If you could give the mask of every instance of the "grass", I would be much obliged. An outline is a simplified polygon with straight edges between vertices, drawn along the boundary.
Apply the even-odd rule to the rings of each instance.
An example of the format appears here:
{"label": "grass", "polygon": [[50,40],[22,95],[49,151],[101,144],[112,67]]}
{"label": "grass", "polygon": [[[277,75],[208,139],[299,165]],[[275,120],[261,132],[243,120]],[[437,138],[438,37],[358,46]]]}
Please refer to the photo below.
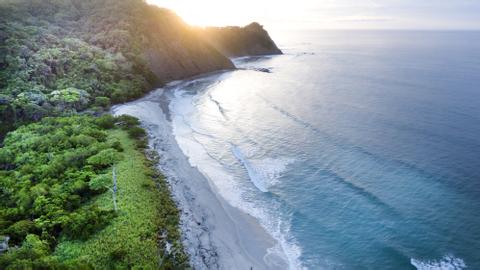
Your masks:
{"label": "grass", "polygon": [[[183,269],[188,268],[188,260],[182,248],[178,227],[179,219],[178,211],[170,196],[168,188],[163,177],[154,168],[154,163],[146,158],[144,153],[136,147],[137,141],[129,137],[126,131],[117,129],[109,131],[109,140],[119,140],[123,149],[123,158],[116,166],[118,193],[117,191],[118,216],[113,219],[108,226],[85,241],[69,241],[62,238],[54,253],[61,260],[80,259],[92,265],[97,269],[122,269],[129,268],[154,269]],[[108,191],[93,200],[102,208],[113,209],[112,193]],[[172,249],[167,247],[172,245]]]}

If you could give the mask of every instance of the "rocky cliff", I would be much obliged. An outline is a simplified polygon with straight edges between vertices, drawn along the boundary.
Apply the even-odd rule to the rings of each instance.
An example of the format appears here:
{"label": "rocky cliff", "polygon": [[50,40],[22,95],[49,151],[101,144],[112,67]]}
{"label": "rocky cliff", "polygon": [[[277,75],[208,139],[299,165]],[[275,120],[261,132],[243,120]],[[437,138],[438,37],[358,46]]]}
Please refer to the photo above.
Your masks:
{"label": "rocky cliff", "polygon": [[200,74],[223,69],[233,69],[234,66],[232,62],[218,51],[210,44],[204,41],[193,28],[183,22],[183,20],[170,10],[160,8],[153,6],[145,6],[143,11],[140,11],[143,15],[145,19],[139,22],[136,35],[142,40],[141,47],[148,66],[158,79],[163,82],[190,77]]}
{"label": "rocky cliff", "polygon": [[228,27],[207,27],[204,31],[204,38],[225,55],[231,57],[280,54],[283,54],[266,31],[264,30],[263,26],[255,22],[243,27],[232,26]]}

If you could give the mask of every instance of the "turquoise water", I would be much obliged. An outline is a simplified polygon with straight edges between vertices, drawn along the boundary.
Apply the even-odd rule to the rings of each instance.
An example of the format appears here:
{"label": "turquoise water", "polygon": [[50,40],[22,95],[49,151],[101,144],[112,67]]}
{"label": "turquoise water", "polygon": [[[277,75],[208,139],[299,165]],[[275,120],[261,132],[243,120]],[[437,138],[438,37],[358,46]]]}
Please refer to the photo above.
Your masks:
{"label": "turquoise water", "polygon": [[285,52],[283,56],[237,59],[241,70],[214,75],[175,86],[173,99],[170,105],[174,133],[180,146],[193,164],[214,182],[217,189],[230,203],[255,217],[280,243],[269,252],[284,251],[292,268],[329,269],[480,269],[480,32],[369,32],[326,31],[322,32],[302,32],[274,37]]}

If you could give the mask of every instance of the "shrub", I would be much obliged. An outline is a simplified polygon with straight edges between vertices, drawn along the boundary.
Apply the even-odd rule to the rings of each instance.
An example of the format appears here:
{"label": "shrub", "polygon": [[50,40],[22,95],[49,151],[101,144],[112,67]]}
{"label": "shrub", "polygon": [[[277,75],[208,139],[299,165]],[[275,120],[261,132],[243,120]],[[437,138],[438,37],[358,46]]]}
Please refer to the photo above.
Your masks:
{"label": "shrub", "polygon": [[95,105],[103,108],[107,108],[110,107],[110,99],[107,97],[96,97],[95,99],[95,103],[94,103]]}
{"label": "shrub", "polygon": [[113,149],[107,149],[101,151],[97,154],[87,159],[87,163],[94,166],[98,168],[105,168],[114,164],[120,160],[121,158],[120,154],[115,150]]}
{"label": "shrub", "polygon": [[116,139],[113,139],[110,143],[110,147],[118,151],[119,152],[123,152],[124,150],[120,141]]}
{"label": "shrub", "polygon": [[92,144],[97,141],[92,137],[87,135],[81,134],[71,138],[72,143],[77,147],[82,146],[88,146]]}
{"label": "shrub", "polygon": [[140,121],[135,117],[128,115],[122,115],[116,117],[117,123],[119,123],[122,127],[127,128],[136,126],[140,125]]}
{"label": "shrub", "polygon": [[15,158],[11,151],[10,151],[7,149],[0,148],[0,170],[2,167],[6,168],[11,166]]}
{"label": "shrub", "polygon": [[44,257],[49,254],[50,250],[49,249],[48,243],[40,239],[38,235],[32,234],[28,234],[25,239],[20,248],[11,249],[10,251],[0,257],[0,269],[6,269],[8,266],[8,269],[47,269],[46,265],[42,263],[40,259]]}
{"label": "shrub", "polygon": [[33,221],[29,220],[20,220],[9,227],[6,232],[11,238],[13,242],[23,240],[27,235],[28,234],[33,232],[35,228],[35,225]]}
{"label": "shrub", "polygon": [[135,145],[136,143],[136,148],[140,150],[144,150],[144,149],[148,148],[148,141],[144,136],[143,138],[137,139]]}
{"label": "shrub", "polygon": [[98,175],[91,180],[90,179],[89,185],[90,189],[94,190],[95,191],[102,191],[106,190],[108,186],[112,183],[112,178],[110,175],[106,174],[101,174],[103,175]]}
{"label": "shrub", "polygon": [[72,87],[61,90],[57,90],[50,93],[49,100],[53,105],[59,106],[60,110],[69,109],[69,108],[76,109],[84,109],[88,104],[90,95],[84,90],[77,89]]}
{"label": "shrub", "polygon": [[115,119],[112,115],[108,114],[106,114],[99,117],[95,120],[95,123],[100,127],[104,129],[111,129],[115,127]]}
{"label": "shrub", "polygon": [[124,249],[120,248],[116,248],[110,252],[110,256],[111,260],[115,262],[116,261],[122,261],[125,257],[127,254],[127,253]]}
{"label": "shrub", "polygon": [[146,136],[146,133],[144,129],[140,127],[131,127],[127,129],[127,131],[130,137],[134,139],[138,139],[142,138]]}
{"label": "shrub", "polygon": [[78,210],[68,215],[67,217],[63,218],[62,225],[62,231],[65,235],[71,239],[85,239],[98,230],[104,227],[108,222],[114,215],[113,210],[102,210],[95,206],[91,206]]}

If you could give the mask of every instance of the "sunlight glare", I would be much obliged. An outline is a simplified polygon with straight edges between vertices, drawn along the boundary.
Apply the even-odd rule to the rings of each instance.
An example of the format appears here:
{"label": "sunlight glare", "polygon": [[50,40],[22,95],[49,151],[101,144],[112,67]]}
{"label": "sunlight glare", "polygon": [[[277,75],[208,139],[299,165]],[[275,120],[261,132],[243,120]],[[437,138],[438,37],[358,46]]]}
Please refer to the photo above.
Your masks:
{"label": "sunlight glare", "polygon": [[188,23],[197,26],[214,26],[237,25],[245,25],[260,18],[264,18],[268,17],[268,4],[272,3],[269,1],[260,2],[252,0],[235,1],[209,0],[198,1],[180,0],[147,0],[148,3],[171,9],[173,10]]}

